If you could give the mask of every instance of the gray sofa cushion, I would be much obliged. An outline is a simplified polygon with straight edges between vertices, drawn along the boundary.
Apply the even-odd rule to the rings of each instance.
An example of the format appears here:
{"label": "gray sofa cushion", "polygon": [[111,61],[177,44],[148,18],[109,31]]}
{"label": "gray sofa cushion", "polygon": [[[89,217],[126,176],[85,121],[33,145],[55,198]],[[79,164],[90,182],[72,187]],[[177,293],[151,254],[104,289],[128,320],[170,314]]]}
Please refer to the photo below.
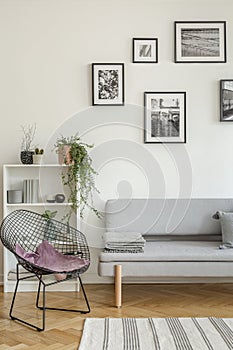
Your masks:
{"label": "gray sofa cushion", "polygon": [[102,252],[99,258],[100,262],[112,262],[110,261],[120,262],[135,261],[142,262],[177,261],[219,261],[233,261],[233,249],[225,250],[219,249],[219,242],[208,242],[202,241],[198,242],[182,241],[164,241],[162,242],[146,242],[144,253],[126,254],[128,253],[106,253]]}
{"label": "gray sofa cushion", "polygon": [[225,211],[233,211],[233,199],[147,199],[120,199],[116,200],[108,200],[105,207],[105,221],[106,231],[138,231],[145,235],[152,235],[156,234],[165,235],[169,234],[184,235],[188,234],[193,235],[197,234],[204,235],[221,235],[221,230],[219,221],[212,218],[213,214],[218,210]]}
{"label": "gray sofa cushion", "polygon": [[231,212],[226,212],[218,211],[216,217],[218,217],[220,221],[221,225],[222,237],[222,245],[219,247],[222,248],[233,248],[233,213]]}

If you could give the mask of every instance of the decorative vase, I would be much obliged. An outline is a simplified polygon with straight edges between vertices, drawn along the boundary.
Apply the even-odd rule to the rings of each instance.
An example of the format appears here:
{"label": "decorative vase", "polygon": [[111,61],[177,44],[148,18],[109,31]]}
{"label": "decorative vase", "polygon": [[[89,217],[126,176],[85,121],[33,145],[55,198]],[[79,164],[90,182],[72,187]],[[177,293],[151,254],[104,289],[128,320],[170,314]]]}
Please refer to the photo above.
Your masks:
{"label": "decorative vase", "polygon": [[8,190],[7,193],[7,203],[12,204],[18,203],[22,203],[22,201],[23,195],[22,190]]}
{"label": "decorative vase", "polygon": [[56,202],[59,203],[63,203],[65,200],[65,195],[63,194],[56,194],[55,199]]}
{"label": "decorative vase", "polygon": [[33,154],[33,164],[41,164],[42,163],[43,155],[41,154]]}
{"label": "decorative vase", "polygon": [[20,156],[21,162],[24,164],[33,164],[33,156],[34,152],[32,151],[21,151]]}

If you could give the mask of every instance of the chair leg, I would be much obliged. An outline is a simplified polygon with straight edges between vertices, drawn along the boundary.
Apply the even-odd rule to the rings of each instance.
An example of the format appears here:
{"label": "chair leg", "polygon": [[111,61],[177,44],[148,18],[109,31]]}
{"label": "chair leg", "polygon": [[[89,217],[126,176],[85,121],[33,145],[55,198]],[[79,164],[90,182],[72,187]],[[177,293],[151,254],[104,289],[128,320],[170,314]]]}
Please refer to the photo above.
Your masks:
{"label": "chair leg", "polygon": [[[79,275],[78,277],[81,287],[83,293],[87,308],[87,310],[68,309],[63,308],[47,307],[39,306],[39,298],[41,282],[44,285],[43,281],[40,282],[39,285],[38,289],[36,306],[41,310],[43,310],[45,307],[45,310],[52,310],[65,311],[74,312],[78,312],[82,314],[85,314],[90,312],[90,307],[85,291],[84,287],[82,283],[81,277]],[[60,282],[54,282],[46,285],[47,286],[57,283],[62,283]],[[45,287],[44,287],[43,292],[44,294],[45,292]],[[45,300],[45,295],[43,299]]]}
{"label": "chair leg", "polygon": [[9,315],[13,321],[15,319],[14,316],[12,316],[14,304],[16,296],[19,283],[19,279],[17,277],[17,280],[15,288],[14,293],[11,304]]}
{"label": "chair leg", "polygon": [[79,278],[78,276],[81,287],[85,300],[88,310],[89,311],[82,311],[82,313],[89,313],[90,311],[90,307],[86,294],[82,281],[80,275]]}
{"label": "chair leg", "polygon": [[39,308],[39,304],[40,292],[42,282],[40,278],[39,280],[38,288],[37,292],[36,303],[36,307]]}
{"label": "chair leg", "polygon": [[[25,279],[25,278],[20,279],[19,277],[19,273],[18,264],[17,265],[17,280],[16,284],[12,301],[9,314],[10,318],[19,322],[27,325],[37,330],[38,331],[43,331],[45,328],[45,309],[46,311],[45,304],[45,292],[44,290],[43,297],[43,311],[42,324],[42,328],[30,323],[23,320],[17,317],[13,316],[13,310],[16,297],[17,293],[18,287],[20,280]],[[39,286],[40,288],[40,283]]]}

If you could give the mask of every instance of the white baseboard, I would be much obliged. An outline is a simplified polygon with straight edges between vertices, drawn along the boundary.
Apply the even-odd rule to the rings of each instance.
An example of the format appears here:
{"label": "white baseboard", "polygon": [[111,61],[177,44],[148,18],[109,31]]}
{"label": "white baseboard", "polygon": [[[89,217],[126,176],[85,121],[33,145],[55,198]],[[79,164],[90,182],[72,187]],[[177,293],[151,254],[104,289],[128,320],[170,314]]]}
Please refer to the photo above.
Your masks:
{"label": "white baseboard", "polygon": [[[77,291],[78,289],[78,282],[74,279],[66,281],[56,284],[50,286],[46,289],[48,292],[53,291]],[[112,284],[113,282],[113,278],[107,277],[108,278],[100,277],[93,273],[94,274],[90,273],[89,274],[85,274],[81,275],[82,280],[84,284]],[[38,281],[34,280],[35,281],[25,280],[19,283],[18,291],[21,292],[33,292],[37,291],[38,285]],[[16,281],[8,281],[6,285],[4,287],[4,292],[14,292]]]}
{"label": "white baseboard", "polygon": [[92,284],[110,284],[114,283],[114,278],[112,277],[102,277],[94,273],[86,273],[81,276],[83,283]]}
{"label": "white baseboard", "polygon": [[[154,277],[123,277],[121,281],[125,284],[175,284],[205,283],[233,283],[233,277],[191,277],[162,277],[158,278]],[[89,284],[109,284],[114,283],[114,277],[101,277],[96,274],[92,273],[87,273],[82,276],[83,282]]]}
{"label": "white baseboard", "polygon": [[[143,278],[129,277],[125,278],[124,276],[123,280],[123,284],[179,284],[202,283],[233,283],[233,278],[197,278],[150,278],[145,277]],[[87,273],[82,276],[82,280],[84,284],[114,284],[114,278],[110,277],[101,277],[96,274],[92,273]],[[46,291],[74,291],[78,289],[78,285],[75,280],[71,280],[66,282],[56,284],[49,287]],[[25,281],[21,284],[19,284],[19,291],[24,292],[37,291],[38,282],[34,281]],[[15,287],[15,281],[9,281],[4,289],[5,292],[13,292]]]}

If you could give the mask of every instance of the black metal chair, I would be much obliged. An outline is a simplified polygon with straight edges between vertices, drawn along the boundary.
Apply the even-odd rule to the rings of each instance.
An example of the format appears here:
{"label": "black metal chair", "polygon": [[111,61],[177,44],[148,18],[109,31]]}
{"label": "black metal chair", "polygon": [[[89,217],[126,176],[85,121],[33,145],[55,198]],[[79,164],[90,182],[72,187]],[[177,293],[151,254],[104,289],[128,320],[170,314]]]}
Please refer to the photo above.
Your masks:
{"label": "black metal chair", "polygon": [[[52,219],[48,219],[35,212],[24,210],[15,210],[3,219],[0,229],[0,235],[3,245],[14,254],[18,262],[16,266],[16,272],[17,280],[9,314],[12,320],[16,320],[22,323],[32,327],[39,331],[45,330],[45,310],[51,310],[70,311],[75,312],[86,313],[90,313],[90,307],[88,301],[80,275],[84,273],[89,268],[90,262],[90,254],[86,239],[83,233],[65,223]],[[46,275],[58,274],[63,273],[67,276],[65,280],[72,279],[78,279],[81,287],[86,304],[88,310],[82,310],[59,308],[47,307],[45,301],[46,293],[46,287],[54,284],[63,282],[64,280],[46,282],[42,279]],[[55,249],[65,255],[77,256],[88,261],[86,265],[78,269],[70,271],[55,271],[42,267],[36,265],[23,258],[16,253],[16,244],[18,244],[27,252],[36,252],[37,247],[46,239]],[[13,316],[13,309],[19,283],[20,281],[33,277],[31,275],[24,277],[20,277],[19,266],[21,266],[32,274],[38,278],[38,288],[36,300],[36,307],[43,311],[42,316],[42,327],[27,322],[17,317]],[[42,306],[39,305],[41,286],[43,286],[42,301]]]}

